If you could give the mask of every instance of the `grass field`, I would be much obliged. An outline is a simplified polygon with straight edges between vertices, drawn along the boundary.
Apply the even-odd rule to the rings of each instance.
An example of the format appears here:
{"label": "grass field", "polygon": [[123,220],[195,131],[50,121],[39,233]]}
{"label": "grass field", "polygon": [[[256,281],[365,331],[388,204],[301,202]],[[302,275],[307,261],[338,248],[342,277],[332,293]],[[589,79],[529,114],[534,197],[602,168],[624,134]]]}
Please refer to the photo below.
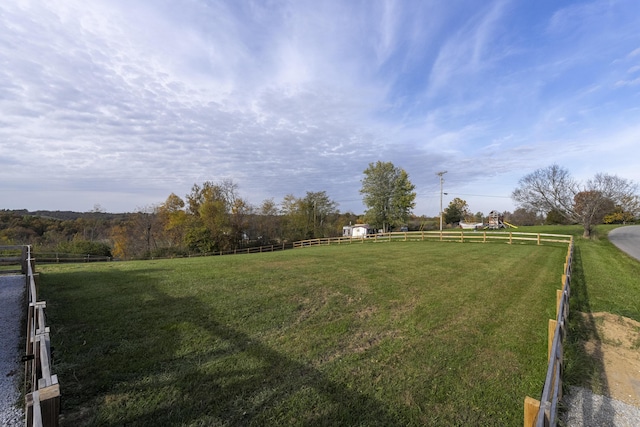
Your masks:
{"label": "grass field", "polygon": [[41,266],[40,298],[47,301],[47,313],[55,349],[54,364],[63,388],[63,425],[162,425],[185,426],[232,425],[521,425],[524,395],[539,396],[546,371],[547,319],[555,317],[555,289],[559,288],[566,245],[525,245],[419,242],[311,247],[267,254],[135,262]]}

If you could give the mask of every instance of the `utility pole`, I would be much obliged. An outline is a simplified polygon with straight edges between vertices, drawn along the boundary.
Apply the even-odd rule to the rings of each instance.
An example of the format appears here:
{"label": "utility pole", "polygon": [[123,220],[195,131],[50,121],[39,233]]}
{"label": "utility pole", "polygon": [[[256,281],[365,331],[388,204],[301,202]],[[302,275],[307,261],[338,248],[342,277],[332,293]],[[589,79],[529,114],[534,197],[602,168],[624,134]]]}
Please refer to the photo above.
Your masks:
{"label": "utility pole", "polygon": [[437,173],[440,179],[440,232],[442,232],[443,228],[443,181],[444,183],[443,175],[447,173],[447,171],[442,171]]}

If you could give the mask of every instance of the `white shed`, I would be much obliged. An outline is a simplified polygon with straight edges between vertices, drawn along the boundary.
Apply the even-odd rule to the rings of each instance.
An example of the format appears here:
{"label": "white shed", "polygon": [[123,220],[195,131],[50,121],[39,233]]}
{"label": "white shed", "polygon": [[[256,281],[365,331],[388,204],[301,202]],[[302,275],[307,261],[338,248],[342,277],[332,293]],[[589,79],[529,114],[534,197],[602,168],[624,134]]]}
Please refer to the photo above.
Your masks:
{"label": "white shed", "polygon": [[369,224],[354,224],[356,225],[343,226],[343,237],[366,238],[370,234],[374,234],[376,231],[370,228]]}

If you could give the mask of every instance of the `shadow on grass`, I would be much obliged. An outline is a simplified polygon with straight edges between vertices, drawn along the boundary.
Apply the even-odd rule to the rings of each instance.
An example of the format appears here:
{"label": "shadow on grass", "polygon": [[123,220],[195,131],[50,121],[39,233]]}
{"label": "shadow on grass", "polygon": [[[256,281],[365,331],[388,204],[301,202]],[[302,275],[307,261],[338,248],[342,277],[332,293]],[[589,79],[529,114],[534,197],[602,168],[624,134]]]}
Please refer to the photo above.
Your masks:
{"label": "shadow on grass", "polygon": [[[408,425],[415,423],[401,408],[391,408],[375,398],[351,389],[310,365],[293,359],[269,347],[259,340],[224,324],[212,308],[194,296],[176,297],[167,294],[148,279],[157,273],[147,270],[127,273],[127,280],[136,283],[136,274],[144,285],[144,292],[131,291],[131,299],[127,298],[125,287],[104,293],[99,303],[108,307],[103,316],[93,317],[103,321],[99,331],[93,331],[95,346],[88,349],[79,364],[70,349],[60,366],[67,366],[67,372],[61,372],[62,390],[69,398],[63,406],[62,426],[94,425],[99,426],[278,425],[319,426],[332,425],[360,425],[375,426]],[[204,333],[203,342],[216,343],[214,348],[184,353],[184,327]],[[83,280],[102,284],[117,283],[123,279],[116,273],[82,274]],[[141,333],[153,335],[155,348],[140,348],[145,344],[136,342]],[[82,309],[72,317],[67,317],[64,322],[84,322]],[[83,339],[81,335],[66,331],[65,340]],[[109,337],[110,342],[101,342],[101,335]],[[128,319],[127,312],[135,313],[136,318]],[[65,309],[59,302],[51,308]]]}
{"label": "shadow on grass", "polygon": [[[565,384],[588,388],[599,394],[608,395],[609,391],[609,385],[604,372],[602,345],[590,304],[588,289],[584,272],[583,262],[580,249],[576,246],[574,253],[571,286],[570,316],[565,357],[566,361],[564,375]],[[599,407],[595,407],[592,399],[588,399],[586,394],[581,409],[584,421],[599,420],[606,421],[606,425],[613,425],[613,412],[609,400],[604,400]],[[587,344],[590,340],[594,344],[592,348],[587,348]]]}

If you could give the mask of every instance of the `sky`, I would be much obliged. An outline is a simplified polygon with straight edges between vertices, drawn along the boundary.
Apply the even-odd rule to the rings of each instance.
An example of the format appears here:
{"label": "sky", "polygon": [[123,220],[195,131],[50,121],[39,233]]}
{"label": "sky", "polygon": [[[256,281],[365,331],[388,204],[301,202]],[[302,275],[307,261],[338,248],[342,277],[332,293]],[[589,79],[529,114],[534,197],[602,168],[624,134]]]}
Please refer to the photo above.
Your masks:
{"label": "sky", "polygon": [[172,192],[184,199],[194,184],[232,179],[241,197],[258,207],[267,198],[279,203],[288,194],[303,198],[307,192],[325,191],[342,212],[364,213],[360,182],[369,163],[388,162],[406,170],[417,194],[414,214],[438,216],[441,193],[438,172],[443,172],[444,208],[455,196],[466,200],[472,212],[511,211],[517,208],[510,196],[522,176],[555,163],[567,169],[578,180],[586,180],[601,171],[640,183],[640,3],[636,0],[576,1],[534,0],[321,0],[3,0],[0,4],[0,209],[130,212],[163,203]]}

